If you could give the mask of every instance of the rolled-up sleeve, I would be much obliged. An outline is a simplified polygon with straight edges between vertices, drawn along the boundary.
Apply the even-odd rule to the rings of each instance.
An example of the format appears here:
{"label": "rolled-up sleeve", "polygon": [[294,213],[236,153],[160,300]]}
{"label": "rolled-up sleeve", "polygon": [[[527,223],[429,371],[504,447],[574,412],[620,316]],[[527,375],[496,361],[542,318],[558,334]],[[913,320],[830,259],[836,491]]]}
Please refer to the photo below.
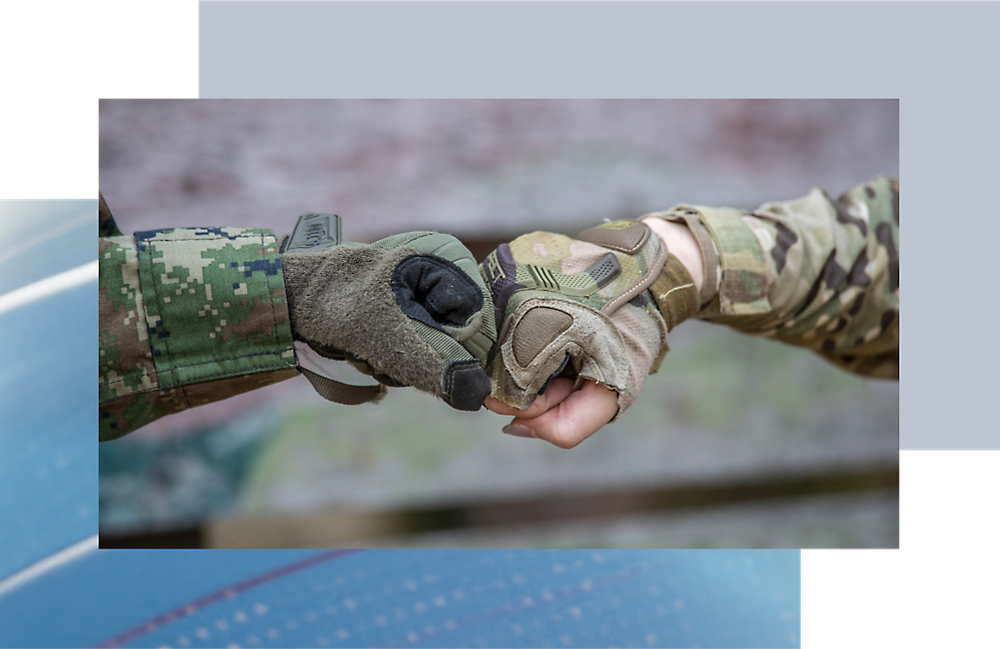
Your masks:
{"label": "rolled-up sleeve", "polygon": [[849,190],[835,200],[818,187],[799,199],[767,203],[752,211],[685,205],[678,206],[669,212],[672,219],[694,223],[710,235],[699,239],[710,277],[717,277],[717,297],[703,308],[698,318],[725,325],[747,334],[767,337],[811,349],[842,368],[868,377],[898,378],[899,316],[899,179],[883,176]]}

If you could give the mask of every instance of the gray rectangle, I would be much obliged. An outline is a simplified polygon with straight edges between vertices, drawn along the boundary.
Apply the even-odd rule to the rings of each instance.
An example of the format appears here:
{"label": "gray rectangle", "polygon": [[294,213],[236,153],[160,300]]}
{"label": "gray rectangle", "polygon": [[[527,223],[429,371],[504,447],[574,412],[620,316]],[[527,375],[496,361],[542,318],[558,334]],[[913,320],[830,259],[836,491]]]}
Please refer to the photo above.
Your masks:
{"label": "gray rectangle", "polygon": [[1000,229],[996,189],[1000,171],[1000,48],[998,42],[999,6],[983,3],[337,3],[202,2],[200,12],[200,92],[202,97],[605,97],[749,97],[900,98],[901,159],[913,229],[908,231],[921,263],[907,268],[916,290],[907,332],[910,352],[904,365],[899,446],[909,449],[1000,449],[997,397],[1000,392],[1000,348],[995,331],[998,318],[993,258]]}

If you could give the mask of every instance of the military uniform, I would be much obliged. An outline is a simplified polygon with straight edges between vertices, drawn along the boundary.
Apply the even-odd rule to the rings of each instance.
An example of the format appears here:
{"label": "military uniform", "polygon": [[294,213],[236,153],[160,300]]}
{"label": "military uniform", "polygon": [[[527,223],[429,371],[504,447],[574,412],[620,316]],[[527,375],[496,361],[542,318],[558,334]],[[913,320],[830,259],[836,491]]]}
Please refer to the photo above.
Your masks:
{"label": "military uniform", "polygon": [[160,417],[297,376],[277,239],[270,230],[239,228],[166,229],[123,236],[102,203],[100,233],[99,334],[101,442],[117,438]]}
{"label": "military uniform", "polygon": [[[102,198],[100,208],[100,440],[113,440],[162,416],[288,379],[297,374],[277,237],[269,230],[240,228],[185,228],[121,234]],[[898,242],[899,180],[881,176],[846,192],[836,201],[817,188],[801,199],[768,203],[753,211],[682,204],[655,216],[688,224],[698,241],[706,264],[698,318],[754,334],[809,348],[846,370],[871,377],[898,378],[899,274]]]}
{"label": "military uniform", "polygon": [[669,219],[688,223],[697,238],[705,261],[706,280],[701,297],[708,298],[697,318],[726,325],[746,334],[766,337],[809,348],[840,367],[865,376],[899,379],[899,179],[882,176],[848,190],[835,201],[819,188],[800,199],[765,204],[753,211],[681,205],[661,215]]}

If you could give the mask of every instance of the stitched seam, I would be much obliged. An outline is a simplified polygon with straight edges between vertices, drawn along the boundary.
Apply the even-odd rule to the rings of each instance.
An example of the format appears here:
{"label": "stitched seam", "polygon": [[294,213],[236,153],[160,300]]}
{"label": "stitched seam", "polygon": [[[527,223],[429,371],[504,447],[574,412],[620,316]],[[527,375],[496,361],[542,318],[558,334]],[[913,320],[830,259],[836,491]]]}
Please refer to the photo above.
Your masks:
{"label": "stitched seam", "polygon": [[[239,235],[235,237],[225,237],[217,235],[195,237],[179,239],[163,239],[159,240],[151,239],[142,239],[141,241],[145,243],[151,242],[154,243],[167,243],[175,241],[194,241],[217,240],[222,240],[233,241],[241,239],[245,239],[254,240],[258,235]],[[260,235],[263,239],[264,234]]]}
{"label": "stitched seam", "polygon": [[452,392],[454,386],[454,382],[455,372],[446,373],[446,383],[444,387],[444,393],[450,396]]}
{"label": "stitched seam", "polygon": [[[447,374],[446,379],[445,394],[451,395],[454,385],[455,379],[461,374],[470,372],[474,372],[479,370],[478,366],[474,365],[471,365],[466,367],[460,367],[455,371]],[[462,363],[468,363],[468,361],[456,361]],[[473,360],[474,364],[478,362]]]}
{"label": "stitched seam", "polygon": [[[175,371],[208,364],[225,362],[246,357],[274,354],[281,354],[288,349],[248,354],[200,363],[183,365],[172,365],[161,373],[173,376]],[[186,394],[183,390],[183,386],[200,382],[205,382],[221,378],[227,378],[239,374],[239,372],[182,383],[172,382],[165,384],[161,382],[159,388],[134,392],[129,394],[145,393],[156,389],[181,387],[188,407],[192,407]],[[152,268],[153,264],[152,253],[147,247],[149,269],[159,314],[156,318],[162,322],[162,305],[157,286],[157,282]],[[172,239],[166,241],[186,241],[225,240],[229,241],[240,239],[256,240],[257,236],[241,236],[233,238],[217,236],[210,237],[196,237],[181,239]],[[274,344],[278,346],[276,321],[273,299],[270,295],[270,288],[269,279],[265,271],[265,281],[272,310],[272,325]],[[108,384],[108,388],[117,383],[126,381],[129,377],[124,377]],[[262,247],[266,249],[266,245],[264,241],[265,236],[262,232],[259,236]],[[170,357],[169,342],[164,339],[167,356]],[[153,375],[159,380],[161,372],[154,369]],[[271,366],[256,366],[249,369],[265,369]],[[281,366],[296,367],[282,361]]]}
{"label": "stitched seam", "polygon": [[[163,311],[163,307],[159,293],[155,274],[152,267],[153,266],[152,251],[149,245],[145,245],[149,270],[152,281],[154,294],[158,312],[157,318],[159,322],[163,323],[162,315]],[[168,336],[164,339],[164,344],[168,360],[170,357]],[[182,390],[183,395],[188,408],[192,407],[186,393]],[[175,368],[164,371],[172,374]],[[168,387],[173,387],[177,383],[171,383]],[[157,378],[159,378],[159,373],[157,370]],[[161,382],[160,388],[164,387]],[[149,346],[152,348],[152,341]],[[155,367],[155,358],[154,360],[154,369]]]}
{"label": "stitched seam", "polygon": [[[278,355],[283,354],[287,349],[283,350],[253,353],[237,356],[233,356],[216,360],[177,366],[169,370],[163,372],[165,373],[172,372],[177,369],[185,369],[213,363],[222,363],[244,358],[256,356],[271,355],[273,354]],[[127,381],[131,377],[124,377],[108,383],[108,386]],[[154,369],[152,375],[157,375],[160,373]],[[283,362],[280,364],[295,367],[287,363]],[[206,380],[213,380],[211,379],[203,379]]]}
{"label": "stitched seam", "polygon": [[[240,376],[246,375],[247,371],[240,371],[224,374],[207,379],[199,379],[171,385],[141,390],[137,390],[124,395],[114,397],[100,403],[109,403],[124,398],[139,394],[162,391],[166,389],[175,389],[190,385]],[[284,367],[291,369],[299,369],[292,365],[285,363],[280,366],[252,366],[248,369],[255,370],[275,370]]]}
{"label": "stitched seam", "polygon": [[[274,343],[277,348],[279,344],[277,337],[277,327],[274,303],[274,298],[271,292],[269,277],[265,268],[265,281],[268,297],[272,312],[272,328]],[[267,254],[266,252],[267,246],[264,241],[265,236],[262,232],[260,236],[262,248],[265,252],[264,255],[266,260]]]}
{"label": "stitched seam", "polygon": [[668,255],[666,244],[663,241],[661,250],[649,268],[645,277],[639,280],[627,291],[602,307],[600,311],[609,316],[615,311],[624,303],[632,299],[650,286],[657,278],[666,262]]}

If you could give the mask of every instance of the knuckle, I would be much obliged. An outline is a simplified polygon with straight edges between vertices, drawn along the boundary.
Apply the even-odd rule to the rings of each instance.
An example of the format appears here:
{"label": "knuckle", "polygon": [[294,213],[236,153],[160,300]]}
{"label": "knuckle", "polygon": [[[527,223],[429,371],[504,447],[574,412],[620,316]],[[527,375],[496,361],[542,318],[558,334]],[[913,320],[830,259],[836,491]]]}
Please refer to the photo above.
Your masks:
{"label": "knuckle", "polygon": [[565,450],[571,449],[582,443],[583,437],[572,431],[557,430],[550,436],[549,441],[558,447]]}

